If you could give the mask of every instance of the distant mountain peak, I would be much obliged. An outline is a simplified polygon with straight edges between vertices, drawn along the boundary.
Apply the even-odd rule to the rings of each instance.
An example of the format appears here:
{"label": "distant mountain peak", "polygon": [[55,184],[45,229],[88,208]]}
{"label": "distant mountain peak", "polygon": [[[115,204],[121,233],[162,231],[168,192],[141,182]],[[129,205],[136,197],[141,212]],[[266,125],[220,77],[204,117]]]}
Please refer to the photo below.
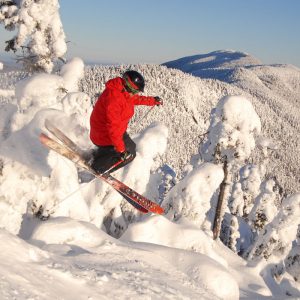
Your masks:
{"label": "distant mountain peak", "polygon": [[250,55],[246,53],[232,50],[218,50],[206,54],[202,54],[184,57],[182,58],[164,63],[162,64],[170,68],[175,68],[191,74],[200,70],[211,69],[230,69],[238,66],[261,65],[261,61]]}

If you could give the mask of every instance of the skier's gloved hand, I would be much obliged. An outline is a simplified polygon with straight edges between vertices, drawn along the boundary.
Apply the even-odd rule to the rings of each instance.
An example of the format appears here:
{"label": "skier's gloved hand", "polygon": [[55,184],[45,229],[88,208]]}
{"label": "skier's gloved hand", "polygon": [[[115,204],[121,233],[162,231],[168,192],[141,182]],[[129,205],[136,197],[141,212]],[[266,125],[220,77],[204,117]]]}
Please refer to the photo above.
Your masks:
{"label": "skier's gloved hand", "polygon": [[160,97],[156,96],[157,97],[154,97],[156,103],[154,104],[158,106],[163,105],[163,101]]}
{"label": "skier's gloved hand", "polygon": [[125,161],[131,158],[132,156],[132,155],[129,151],[125,151],[121,153],[120,154],[120,158],[124,161]]}

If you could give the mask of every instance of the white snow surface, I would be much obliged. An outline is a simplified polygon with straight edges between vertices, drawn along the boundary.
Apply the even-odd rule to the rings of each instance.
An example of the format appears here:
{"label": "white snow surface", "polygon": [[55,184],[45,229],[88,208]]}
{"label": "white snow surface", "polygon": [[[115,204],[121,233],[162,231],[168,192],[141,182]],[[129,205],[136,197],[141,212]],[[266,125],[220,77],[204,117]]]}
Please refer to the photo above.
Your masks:
{"label": "white snow surface", "polygon": [[[165,216],[141,215],[118,194],[103,182],[91,178],[88,173],[77,169],[74,164],[42,146],[38,139],[40,132],[46,132],[44,121],[48,119],[55,124],[81,147],[89,151],[93,147],[88,137],[91,103],[94,98],[93,91],[101,92],[106,80],[130,66],[89,69],[84,75],[82,61],[76,57],[68,63],[59,74],[41,74],[32,76],[16,83],[13,73],[6,77],[0,73],[3,90],[16,84],[15,95],[8,95],[0,108],[0,299],[216,299],[284,299],[288,290],[298,297],[297,288],[289,289],[289,285],[279,285],[266,273],[262,278],[262,272],[268,269],[266,265],[249,265],[220,242],[212,240],[211,223],[211,211],[215,206],[217,188],[224,177],[222,167],[209,163],[203,164],[197,152],[203,135],[208,127],[208,118],[211,107],[227,94],[238,94],[239,89],[213,80],[206,81],[158,66],[139,66],[145,73],[146,79],[151,78],[145,94],[162,96],[166,100],[165,109],[158,108],[140,122],[147,108],[140,108],[130,126],[130,133],[137,144],[137,157],[131,164],[113,175],[150,199],[158,201],[159,197],[158,187],[162,180],[162,167],[165,162],[169,164],[179,173],[174,186],[166,195],[162,204],[168,212]],[[33,215],[41,206],[44,217],[50,214],[50,219],[42,221]],[[240,99],[228,97],[228,102]],[[77,86],[80,79],[80,92]],[[248,108],[253,109],[250,102]]]}

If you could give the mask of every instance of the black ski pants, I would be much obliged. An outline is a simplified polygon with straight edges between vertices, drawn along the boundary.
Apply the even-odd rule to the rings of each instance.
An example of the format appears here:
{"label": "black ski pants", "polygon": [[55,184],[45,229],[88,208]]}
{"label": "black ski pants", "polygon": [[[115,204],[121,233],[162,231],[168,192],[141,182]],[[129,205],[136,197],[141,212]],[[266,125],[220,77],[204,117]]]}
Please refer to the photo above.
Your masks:
{"label": "black ski pants", "polygon": [[[116,151],[112,145],[106,146],[100,146],[96,145],[97,148],[95,150],[93,154],[93,158],[91,166],[96,172],[101,173],[105,172],[107,170],[111,167],[121,159],[120,153]],[[126,131],[123,136],[123,140],[125,144],[126,150],[127,151],[132,155],[132,158],[123,162],[112,169],[109,173],[113,172],[123,167],[132,161],[136,156],[136,145],[129,135],[128,135]]]}

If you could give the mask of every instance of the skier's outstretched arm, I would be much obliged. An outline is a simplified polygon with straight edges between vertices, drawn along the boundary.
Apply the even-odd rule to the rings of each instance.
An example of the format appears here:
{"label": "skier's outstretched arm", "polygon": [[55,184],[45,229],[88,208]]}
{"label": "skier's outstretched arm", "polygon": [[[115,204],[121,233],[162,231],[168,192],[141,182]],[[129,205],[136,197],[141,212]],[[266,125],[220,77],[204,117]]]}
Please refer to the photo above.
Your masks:
{"label": "skier's outstretched arm", "polygon": [[163,103],[162,99],[159,97],[144,96],[138,95],[133,95],[132,98],[133,96],[134,105],[144,105],[151,106],[158,105],[162,105]]}

